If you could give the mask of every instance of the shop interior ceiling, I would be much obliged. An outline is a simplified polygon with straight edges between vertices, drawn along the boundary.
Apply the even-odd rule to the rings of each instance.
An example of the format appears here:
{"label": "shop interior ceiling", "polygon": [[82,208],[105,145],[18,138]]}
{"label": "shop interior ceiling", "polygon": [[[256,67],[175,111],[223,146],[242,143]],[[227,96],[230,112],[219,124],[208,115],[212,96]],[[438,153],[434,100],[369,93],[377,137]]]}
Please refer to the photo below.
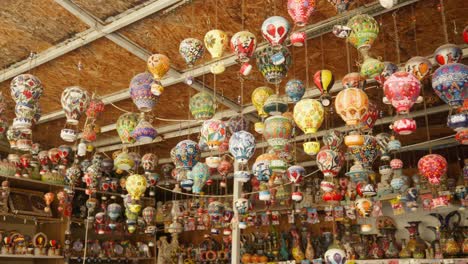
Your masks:
{"label": "shop interior ceiling", "polygon": [[[111,152],[121,148],[114,123],[122,111],[108,103],[130,111],[138,111],[129,97],[128,86],[132,77],[146,69],[146,58],[153,53],[163,53],[171,59],[172,69],[163,81],[165,90],[153,112],[158,118],[189,119],[188,102],[190,97],[200,90],[216,91],[218,104],[217,115],[226,119],[243,111],[245,117],[254,122],[260,120],[251,104],[250,94],[255,88],[266,84],[256,67],[244,82],[244,98],[240,99],[239,65],[235,64],[234,56],[227,51],[224,60],[227,66],[226,72],[215,77],[209,72],[210,60],[208,53],[193,69],[188,69],[178,51],[180,41],[188,37],[203,39],[206,32],[214,28],[222,29],[230,36],[242,29],[242,2],[244,6],[244,29],[253,32],[261,43],[260,25],[268,16],[277,15],[290,19],[286,9],[287,0],[265,0],[251,1],[229,0],[148,0],[29,0],[23,1],[5,0],[0,7],[0,71],[1,90],[13,106],[8,90],[11,78],[21,73],[29,72],[39,77],[45,88],[41,101],[42,113],[41,121],[33,128],[34,141],[39,143],[45,148],[65,144],[58,135],[65,124],[64,114],[61,110],[60,95],[66,86],[79,85],[91,93],[95,92],[108,104],[102,117],[98,121],[103,131],[95,144],[99,151]],[[400,63],[404,64],[409,58],[418,55],[431,57],[435,49],[445,43],[438,0],[400,0],[392,10],[383,9],[376,0],[357,0],[353,2],[348,12],[338,15],[334,7],[326,0],[317,0],[317,7],[305,29],[309,38],[306,48],[291,47],[293,65],[284,81],[279,86],[283,95],[286,79],[294,77],[305,81],[309,77],[307,97],[317,97],[319,93],[313,84],[312,77],[315,71],[325,68],[332,71],[337,81],[332,91],[337,92],[342,88],[338,80],[351,71],[358,71],[359,54],[351,45],[348,67],[345,40],[337,38],[330,32],[333,25],[346,23],[347,19],[362,12],[374,15],[380,24],[380,33],[371,51],[384,61],[397,62],[396,33],[399,38]],[[448,108],[433,92],[428,81],[425,86],[425,92],[428,111],[424,111],[423,104],[415,106],[411,112],[418,122],[418,129],[414,135],[399,137],[404,145],[427,141],[425,114],[429,115],[430,134],[432,139],[453,135],[453,131],[445,126]],[[153,144],[135,147],[142,152],[151,151],[158,154],[162,162],[169,162],[169,151],[179,141],[185,138],[198,139],[200,122],[169,122],[157,120],[153,122],[160,135]],[[468,7],[463,0],[444,1],[449,43],[462,45],[461,31],[468,23]],[[366,91],[372,100],[377,103],[382,111],[382,117],[374,129],[378,132],[389,131],[388,126],[393,119],[393,108],[382,103],[383,92],[375,82],[370,81]],[[321,129],[344,126],[343,121],[336,114],[330,113]],[[299,133],[295,139],[298,149],[297,159],[301,162],[310,162],[310,157],[301,153],[304,137]],[[196,80],[191,86],[184,83],[185,76],[190,73]],[[7,114],[10,121],[14,115],[12,106]],[[257,153],[261,153],[264,145],[260,143]],[[306,49],[309,68],[306,74]],[[392,16],[396,16],[396,32]],[[78,70],[77,64],[82,64],[82,71]],[[37,54],[30,60],[31,52]],[[466,57],[468,48],[463,46]],[[258,143],[263,140],[258,135]],[[455,142],[448,139],[447,144]]]}

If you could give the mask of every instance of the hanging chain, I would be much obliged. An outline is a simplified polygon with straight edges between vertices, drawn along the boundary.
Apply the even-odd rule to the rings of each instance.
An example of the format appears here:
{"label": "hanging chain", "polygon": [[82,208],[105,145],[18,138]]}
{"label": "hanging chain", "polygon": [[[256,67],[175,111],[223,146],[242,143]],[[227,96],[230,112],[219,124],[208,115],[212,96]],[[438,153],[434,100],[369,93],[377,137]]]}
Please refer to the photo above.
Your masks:
{"label": "hanging chain", "polygon": [[400,56],[400,47],[397,22],[397,13],[396,11],[392,13],[394,29],[395,44],[397,59],[397,64],[399,65],[401,61]]}
{"label": "hanging chain", "polygon": [[417,38],[417,29],[416,31],[417,22],[416,15],[414,10],[414,6],[411,6],[412,17],[413,21],[413,25],[414,43],[416,51],[416,55],[419,55],[419,50]]}
{"label": "hanging chain", "polygon": [[442,22],[444,37],[445,39],[445,43],[448,43],[449,41],[448,37],[448,33],[446,21],[445,11],[444,0],[440,0],[440,10]]}

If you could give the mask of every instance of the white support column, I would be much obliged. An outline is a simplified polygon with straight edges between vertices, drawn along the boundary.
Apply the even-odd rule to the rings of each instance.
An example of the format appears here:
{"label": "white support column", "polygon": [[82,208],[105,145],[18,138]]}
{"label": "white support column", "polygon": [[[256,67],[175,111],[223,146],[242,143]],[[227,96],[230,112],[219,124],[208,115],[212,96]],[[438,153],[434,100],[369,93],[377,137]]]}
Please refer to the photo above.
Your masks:
{"label": "white support column", "polygon": [[[242,183],[235,179],[234,178],[233,185],[233,198],[232,205],[235,212],[235,216],[237,220],[234,226],[232,226],[231,259],[231,263],[234,264],[239,264],[240,262],[240,231],[238,223],[239,223],[239,216],[236,209],[235,208],[235,204],[234,204],[237,199],[241,198],[242,188]],[[235,161],[234,166],[234,171],[238,171],[239,169],[239,165],[237,161]]]}

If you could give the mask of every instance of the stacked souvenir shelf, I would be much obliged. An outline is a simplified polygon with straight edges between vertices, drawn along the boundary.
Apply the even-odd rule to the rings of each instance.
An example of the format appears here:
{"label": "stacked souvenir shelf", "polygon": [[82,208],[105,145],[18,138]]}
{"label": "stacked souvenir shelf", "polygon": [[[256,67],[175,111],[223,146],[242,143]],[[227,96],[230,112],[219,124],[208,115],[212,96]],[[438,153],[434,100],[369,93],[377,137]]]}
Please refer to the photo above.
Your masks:
{"label": "stacked souvenir shelf", "polygon": [[[51,234],[62,243],[65,239],[65,230],[71,227],[73,236],[71,242],[73,243],[79,240],[78,237],[84,237],[86,223],[85,219],[73,217],[69,222],[67,218],[60,218],[56,217],[52,214],[49,216],[31,215],[10,209],[8,212],[0,212],[0,219],[9,224],[21,223],[22,224],[32,225],[34,230],[33,235],[38,229],[48,235]],[[50,182],[46,182],[29,178],[11,176],[7,175],[0,175],[0,179],[9,181],[10,189],[19,188],[28,192],[47,192],[49,191],[56,192],[68,186],[63,184]],[[88,236],[89,241],[96,241],[100,240],[112,241],[116,239],[116,243],[127,242],[136,245],[140,241],[153,241],[153,238],[142,233],[130,234],[125,231],[118,231],[102,235],[97,235],[94,231],[91,224]],[[88,254],[87,260],[96,260],[100,258],[111,261],[110,263],[132,263],[152,260],[156,253],[154,247],[148,247],[146,242],[139,247],[146,245],[146,250],[150,252],[147,254],[138,253],[138,249],[128,255],[116,256],[104,255],[104,257],[94,254]],[[15,259],[29,259],[35,263],[45,261],[49,259],[54,259],[55,263],[63,263],[64,257],[60,256],[35,255],[31,254],[20,255],[8,254],[0,254],[0,258],[6,259],[0,263],[15,263]],[[117,200],[121,200],[122,193],[98,190],[96,190],[97,197],[116,197]],[[83,258],[74,253],[72,248],[72,254],[71,263],[79,263],[76,261]],[[73,190],[78,194],[85,194],[85,188],[79,187],[74,187]],[[141,197],[144,204],[152,204],[153,199],[145,197]]]}

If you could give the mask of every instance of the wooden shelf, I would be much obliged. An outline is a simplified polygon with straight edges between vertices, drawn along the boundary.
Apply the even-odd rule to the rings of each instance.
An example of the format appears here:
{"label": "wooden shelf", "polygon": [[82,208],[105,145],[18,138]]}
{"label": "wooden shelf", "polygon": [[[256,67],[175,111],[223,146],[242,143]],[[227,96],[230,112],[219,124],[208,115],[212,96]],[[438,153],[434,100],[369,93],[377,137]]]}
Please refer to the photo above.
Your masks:
{"label": "wooden shelf", "polygon": [[0,217],[5,217],[9,218],[18,219],[34,222],[43,223],[62,223],[66,220],[59,218],[48,217],[42,216],[24,215],[11,213],[0,212]]}
{"label": "wooden shelf", "polygon": [[[141,257],[135,257],[129,258],[125,257],[117,258],[109,258],[103,257],[98,259],[105,260],[109,259],[112,260],[127,260],[125,259],[132,260],[153,260],[156,258],[152,257],[151,258]],[[73,257],[69,258],[72,260],[76,260],[80,257]],[[99,257],[97,257],[86,257],[86,259],[95,259]],[[81,256],[80,259],[82,259]]]}
{"label": "wooden shelf", "polygon": [[406,264],[463,264],[468,263],[468,258],[456,258],[448,259],[450,258],[446,258],[444,259],[386,259],[364,260],[354,260],[353,262],[349,262],[347,263],[366,264],[387,264],[391,263]]}
{"label": "wooden shelf", "polygon": [[61,256],[50,256],[32,255],[27,254],[25,255],[6,255],[0,254],[0,258],[20,259],[62,259],[65,257]]}
{"label": "wooden shelf", "polygon": [[[69,187],[68,185],[54,183],[50,183],[32,179],[28,178],[19,177],[11,176],[0,175],[0,179],[5,178],[13,182],[17,181],[18,182],[34,183],[35,185],[31,186],[31,185],[26,186],[29,188],[34,187],[37,185],[44,187],[46,187],[41,189],[51,189],[49,188],[54,187],[60,188]],[[97,190],[96,193],[109,196],[115,196],[120,197],[123,193],[109,192]],[[74,190],[76,190],[84,192],[87,189],[80,187],[74,187]],[[150,200],[148,201],[154,200],[154,198],[146,197],[141,197],[142,200]],[[19,187],[26,188],[25,186],[21,186]],[[41,188],[31,188],[34,189],[39,189]]]}

